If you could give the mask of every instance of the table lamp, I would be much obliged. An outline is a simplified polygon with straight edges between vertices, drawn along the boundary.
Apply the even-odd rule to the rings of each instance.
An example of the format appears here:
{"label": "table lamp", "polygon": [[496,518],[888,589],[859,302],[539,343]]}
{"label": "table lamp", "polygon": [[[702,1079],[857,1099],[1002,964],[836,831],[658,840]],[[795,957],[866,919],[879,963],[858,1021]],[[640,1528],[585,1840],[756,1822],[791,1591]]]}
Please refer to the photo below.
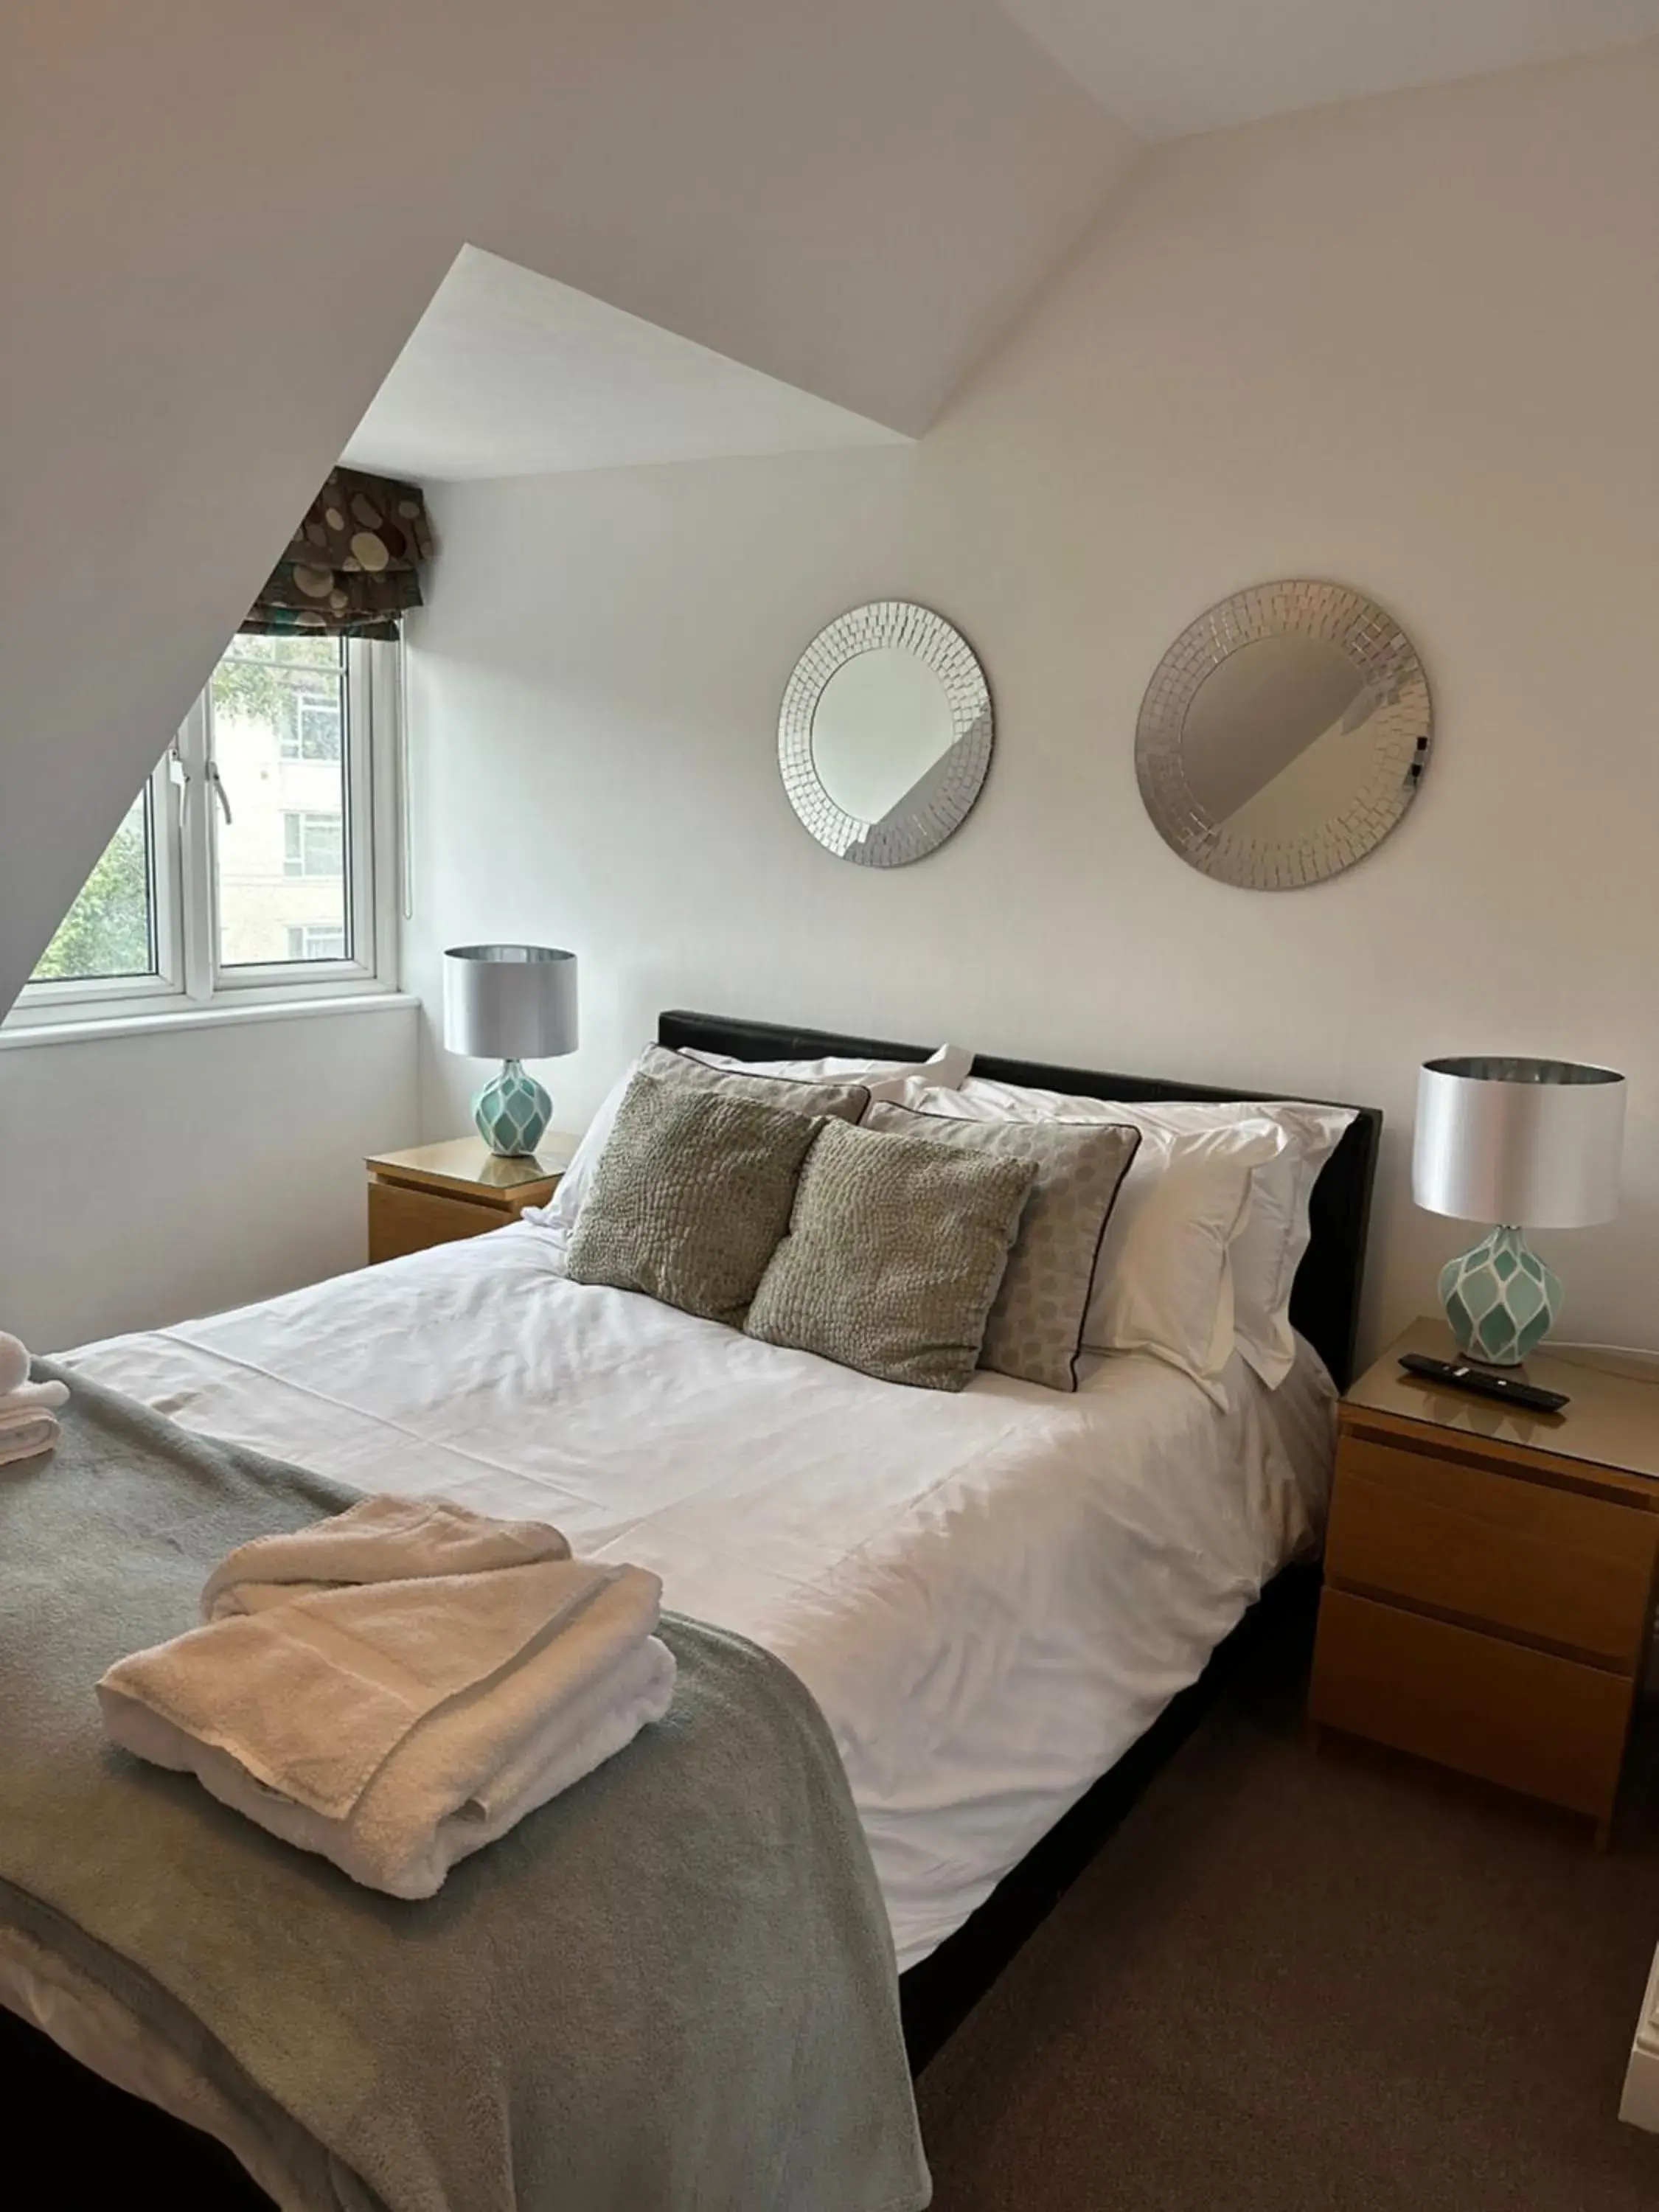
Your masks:
{"label": "table lamp", "polygon": [[563,1055],[577,1048],[576,957],[568,951],[532,945],[484,944],[447,949],[444,957],[444,1041],[447,1048],[459,1054],[502,1060],[501,1070],[476,1094],[472,1105],[475,1125],[493,1154],[510,1158],[533,1154],[550,1122],[553,1104],[546,1090],[520,1065],[523,1060]]}
{"label": "table lamp", "polygon": [[1611,1218],[1617,1204],[1626,1093],[1625,1078],[1606,1068],[1552,1060],[1474,1056],[1431,1060],[1420,1070],[1413,1159],[1413,1194],[1417,1205],[1437,1214],[1499,1224],[1440,1273],[1438,1290],[1461,1352],[1476,1361],[1500,1367],[1518,1364],[1549,1333],[1562,1305],[1561,1281],[1527,1245],[1524,1229],[1585,1226]]}

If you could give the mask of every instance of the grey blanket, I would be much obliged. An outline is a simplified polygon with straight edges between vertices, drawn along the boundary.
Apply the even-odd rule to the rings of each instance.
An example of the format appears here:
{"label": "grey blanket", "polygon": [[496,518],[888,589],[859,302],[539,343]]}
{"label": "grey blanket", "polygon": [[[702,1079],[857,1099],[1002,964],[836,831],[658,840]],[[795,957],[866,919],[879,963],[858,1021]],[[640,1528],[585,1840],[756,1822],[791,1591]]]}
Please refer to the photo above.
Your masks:
{"label": "grey blanket", "polygon": [[897,2212],[929,2198],[899,2026],[891,1939],[837,1753],[817,1707],[788,1669],[738,1638],[679,1619],[663,1626],[681,1668],[671,1714],[604,1767],[453,1872],[436,1899],[410,1905],[366,1891],[216,1803],[191,1778],[149,1768],[103,1740],[93,1684],[117,1656],[191,1626],[205,1573],[234,1544],[337,1510],[350,1497],[340,1486],[187,1433],[75,1374],[57,1454],[0,1471],[0,1916],[100,1984],[225,2096],[270,2144],[302,2204],[439,2212]]}

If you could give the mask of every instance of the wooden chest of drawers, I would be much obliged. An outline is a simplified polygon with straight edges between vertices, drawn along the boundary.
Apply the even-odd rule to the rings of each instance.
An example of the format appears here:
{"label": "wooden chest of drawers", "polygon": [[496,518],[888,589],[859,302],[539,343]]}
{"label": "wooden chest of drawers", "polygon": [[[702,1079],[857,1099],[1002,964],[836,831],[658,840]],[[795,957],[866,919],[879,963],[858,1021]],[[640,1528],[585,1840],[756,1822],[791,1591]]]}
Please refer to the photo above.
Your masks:
{"label": "wooden chest of drawers", "polygon": [[1571,1364],[1565,1357],[1529,1362],[1528,1373],[1574,1397],[1562,1416],[1528,1416],[1411,1381],[1396,1369],[1402,1349],[1445,1349],[1437,1324],[1421,1323],[1344,1400],[1310,1705],[1312,1722],[1361,1735],[1587,1814],[1605,1842],[1614,1807],[1632,1709],[1646,1658],[1659,1557],[1659,1381]]}
{"label": "wooden chest of drawers", "polygon": [[495,1157],[478,1139],[456,1139],[368,1159],[368,1255],[372,1265],[444,1243],[487,1232],[515,1219],[526,1207],[544,1205],[551,1197],[579,1140],[575,1137],[549,1134],[537,1156],[509,1160]]}

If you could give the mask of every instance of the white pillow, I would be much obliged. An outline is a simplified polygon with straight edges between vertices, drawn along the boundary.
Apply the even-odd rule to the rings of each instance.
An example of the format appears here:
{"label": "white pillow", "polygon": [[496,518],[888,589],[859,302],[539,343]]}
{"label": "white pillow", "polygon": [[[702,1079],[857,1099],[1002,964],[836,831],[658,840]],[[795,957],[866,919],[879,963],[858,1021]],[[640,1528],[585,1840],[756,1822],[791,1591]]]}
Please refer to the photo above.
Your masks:
{"label": "white pillow", "polygon": [[[924,1062],[896,1062],[847,1058],[812,1060],[747,1061],[705,1051],[687,1051],[684,1055],[714,1067],[741,1073],[811,1082],[878,1079],[867,1084],[872,1097],[897,1097],[925,1069],[929,1083],[946,1086],[950,1097],[971,1065],[973,1054],[947,1043]],[[546,1207],[526,1209],[522,1218],[564,1237],[573,1224],[591,1185],[598,1161],[608,1141],[622,1101],[642,1058],[642,1053],[635,1056],[596,1111]]]}
{"label": "white pillow", "polygon": [[1076,1118],[1073,1109],[1101,1106],[1110,1118],[1192,1135],[1264,1120],[1281,1128],[1286,1141],[1274,1157],[1258,1164],[1253,1174],[1249,1217],[1231,1249],[1237,1349],[1268,1389],[1277,1388],[1290,1371],[1297,1354],[1289,1309],[1292,1286],[1310,1238],[1309,1206],[1316,1177],[1355,1115],[1353,1109],[1292,1101],[1182,1102],[1097,1102],[975,1079],[963,1086],[965,1093],[1016,1119],[1040,1109]]}
{"label": "white pillow", "polygon": [[738,1073],[808,1081],[867,1080],[873,1098],[897,1101],[907,1083],[917,1079],[929,1085],[957,1090],[969,1073],[974,1056],[970,1051],[945,1043],[923,1061],[909,1062],[836,1057],[796,1060],[750,1061],[692,1048],[684,1048],[685,1056],[715,1068]]}
{"label": "white pillow", "polygon": [[1283,1133],[1266,1121],[1188,1135],[1141,1123],[1141,1142],[1107,1230],[1083,1336],[1085,1347],[1117,1352],[1140,1350],[1154,1353],[1188,1375],[1221,1403],[1220,1377],[1237,1346],[1234,1254],[1250,1218],[1254,1172],[1284,1146]]}
{"label": "white pillow", "polygon": [[[1316,1178],[1344,1133],[1356,1117],[1352,1109],[1275,1101],[1269,1104],[1240,1102],[1249,1116],[1271,1121],[1284,1130],[1287,1141],[1279,1154],[1254,1171],[1250,1218],[1232,1248],[1237,1349],[1267,1388],[1278,1388],[1294,1365],[1297,1346],[1290,1316],[1291,1289],[1310,1240],[1310,1203]],[[1231,1106],[1159,1101],[1145,1109],[1172,1129],[1194,1131],[1217,1127],[1236,1109]]]}
{"label": "white pillow", "polygon": [[1283,1151],[1288,1141],[1284,1129],[1266,1117],[1237,1115],[1213,1128],[1188,1132],[1169,1129],[1139,1104],[1054,1093],[970,1079],[959,1092],[933,1093],[932,1110],[985,1120],[1120,1122],[1138,1128],[1142,1139],[1107,1227],[1083,1334],[1085,1348],[1105,1352],[1149,1351],[1190,1376],[1214,1399],[1223,1401],[1220,1378],[1236,1347],[1233,1255],[1249,1219],[1254,1176]]}

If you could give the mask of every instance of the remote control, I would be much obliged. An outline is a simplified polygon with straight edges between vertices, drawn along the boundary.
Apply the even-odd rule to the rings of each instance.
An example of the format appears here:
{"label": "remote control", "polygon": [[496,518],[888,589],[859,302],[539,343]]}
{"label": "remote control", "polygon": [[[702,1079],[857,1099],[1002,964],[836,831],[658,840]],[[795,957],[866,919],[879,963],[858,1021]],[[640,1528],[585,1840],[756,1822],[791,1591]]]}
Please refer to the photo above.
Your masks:
{"label": "remote control", "polygon": [[1557,1413],[1570,1402],[1569,1396],[1470,1363],[1443,1360],[1420,1353],[1410,1352],[1401,1356],[1400,1365],[1415,1376],[1531,1411]]}

